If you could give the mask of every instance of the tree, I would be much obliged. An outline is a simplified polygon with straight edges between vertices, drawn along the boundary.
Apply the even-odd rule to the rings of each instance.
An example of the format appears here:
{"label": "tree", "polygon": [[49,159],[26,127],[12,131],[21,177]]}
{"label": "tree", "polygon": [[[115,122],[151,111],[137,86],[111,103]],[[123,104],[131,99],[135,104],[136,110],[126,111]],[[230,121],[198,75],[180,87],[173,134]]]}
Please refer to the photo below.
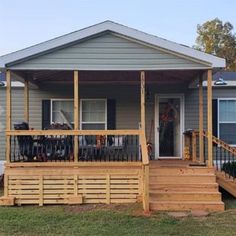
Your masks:
{"label": "tree", "polygon": [[235,33],[231,32],[233,31],[233,26],[230,22],[226,22],[224,23],[220,20],[217,18],[213,19],[215,20],[208,21],[204,23],[201,25],[197,25],[197,33],[198,35],[196,39],[196,44],[194,47],[197,49],[226,59],[226,69],[229,70],[236,70],[236,38]]}

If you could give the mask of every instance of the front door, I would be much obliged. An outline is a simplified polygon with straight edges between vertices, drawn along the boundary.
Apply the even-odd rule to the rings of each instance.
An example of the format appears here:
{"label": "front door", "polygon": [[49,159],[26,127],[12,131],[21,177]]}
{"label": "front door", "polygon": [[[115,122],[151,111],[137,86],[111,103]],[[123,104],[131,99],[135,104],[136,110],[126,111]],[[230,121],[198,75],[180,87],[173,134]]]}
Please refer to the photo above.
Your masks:
{"label": "front door", "polygon": [[155,117],[156,135],[156,140],[155,144],[156,150],[155,150],[157,158],[182,158],[182,144],[183,122],[183,95],[161,95],[156,97],[156,113]]}

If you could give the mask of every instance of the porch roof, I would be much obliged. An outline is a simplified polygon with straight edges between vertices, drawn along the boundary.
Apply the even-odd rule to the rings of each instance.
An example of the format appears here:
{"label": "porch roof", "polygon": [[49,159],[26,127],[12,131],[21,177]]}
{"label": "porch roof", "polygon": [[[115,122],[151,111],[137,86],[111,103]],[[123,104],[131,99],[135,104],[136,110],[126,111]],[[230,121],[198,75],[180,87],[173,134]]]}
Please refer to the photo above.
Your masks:
{"label": "porch roof", "polygon": [[[140,85],[140,71],[79,71],[79,83],[82,85]],[[32,70],[26,71],[16,70],[13,74],[17,79],[23,81],[19,78],[25,78],[29,81],[31,85],[35,85],[38,87],[56,86],[60,86],[69,85],[73,86],[74,80],[74,71],[61,71],[39,70]],[[198,77],[202,75],[202,72],[198,70],[173,70],[165,71],[146,71],[146,84],[156,84],[162,86],[167,86],[175,85],[187,87],[191,85]]]}
{"label": "porch roof", "polygon": [[209,68],[220,68],[225,67],[225,59],[220,58],[194,49],[189,47],[166,40],[159,37],[148,34],[110,21],[106,21],[87,28],[67,34],[63,36],[38,44],[19,51],[8,54],[4,56],[0,57],[0,68],[6,68],[10,65],[16,64],[22,61],[28,60],[33,57],[41,55],[77,42],[83,41],[94,36],[101,34],[105,32],[110,32],[115,33],[123,37],[134,40],[139,43],[143,43],[150,47],[154,47],[179,57],[194,61],[204,65]]}

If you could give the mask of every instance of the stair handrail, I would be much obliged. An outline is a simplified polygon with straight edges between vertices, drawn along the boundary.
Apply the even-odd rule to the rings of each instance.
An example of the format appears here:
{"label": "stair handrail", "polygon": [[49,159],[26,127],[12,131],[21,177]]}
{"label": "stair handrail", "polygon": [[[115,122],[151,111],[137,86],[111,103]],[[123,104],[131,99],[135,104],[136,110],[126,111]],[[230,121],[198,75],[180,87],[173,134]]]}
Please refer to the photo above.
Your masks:
{"label": "stair handrail", "polygon": [[[213,135],[212,136],[212,141],[213,143],[218,145],[219,146],[220,146],[234,155],[236,155],[236,148],[231,146],[222,140]],[[203,136],[207,138],[208,138],[208,136],[207,131],[203,131]],[[199,131],[197,130],[192,131],[197,135],[199,135]]]}

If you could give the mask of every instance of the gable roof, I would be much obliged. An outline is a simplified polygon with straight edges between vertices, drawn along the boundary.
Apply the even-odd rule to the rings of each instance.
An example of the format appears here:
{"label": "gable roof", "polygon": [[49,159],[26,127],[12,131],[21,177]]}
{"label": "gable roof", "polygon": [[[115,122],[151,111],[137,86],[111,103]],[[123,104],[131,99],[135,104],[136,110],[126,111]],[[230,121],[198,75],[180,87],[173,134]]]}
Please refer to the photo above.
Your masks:
{"label": "gable roof", "polygon": [[0,57],[0,68],[5,68],[7,64],[8,64],[34,56],[72,43],[76,41],[79,41],[98,34],[108,31],[145,43],[149,45],[164,49],[170,52],[185,56],[190,58],[204,62],[208,64],[213,68],[220,68],[225,67],[225,59],[214,56],[194,49],[180,44],[175,43],[153,35],[148,34],[126,26],[110,21],[106,21],[74,32],[53,39],[9,54]]}

